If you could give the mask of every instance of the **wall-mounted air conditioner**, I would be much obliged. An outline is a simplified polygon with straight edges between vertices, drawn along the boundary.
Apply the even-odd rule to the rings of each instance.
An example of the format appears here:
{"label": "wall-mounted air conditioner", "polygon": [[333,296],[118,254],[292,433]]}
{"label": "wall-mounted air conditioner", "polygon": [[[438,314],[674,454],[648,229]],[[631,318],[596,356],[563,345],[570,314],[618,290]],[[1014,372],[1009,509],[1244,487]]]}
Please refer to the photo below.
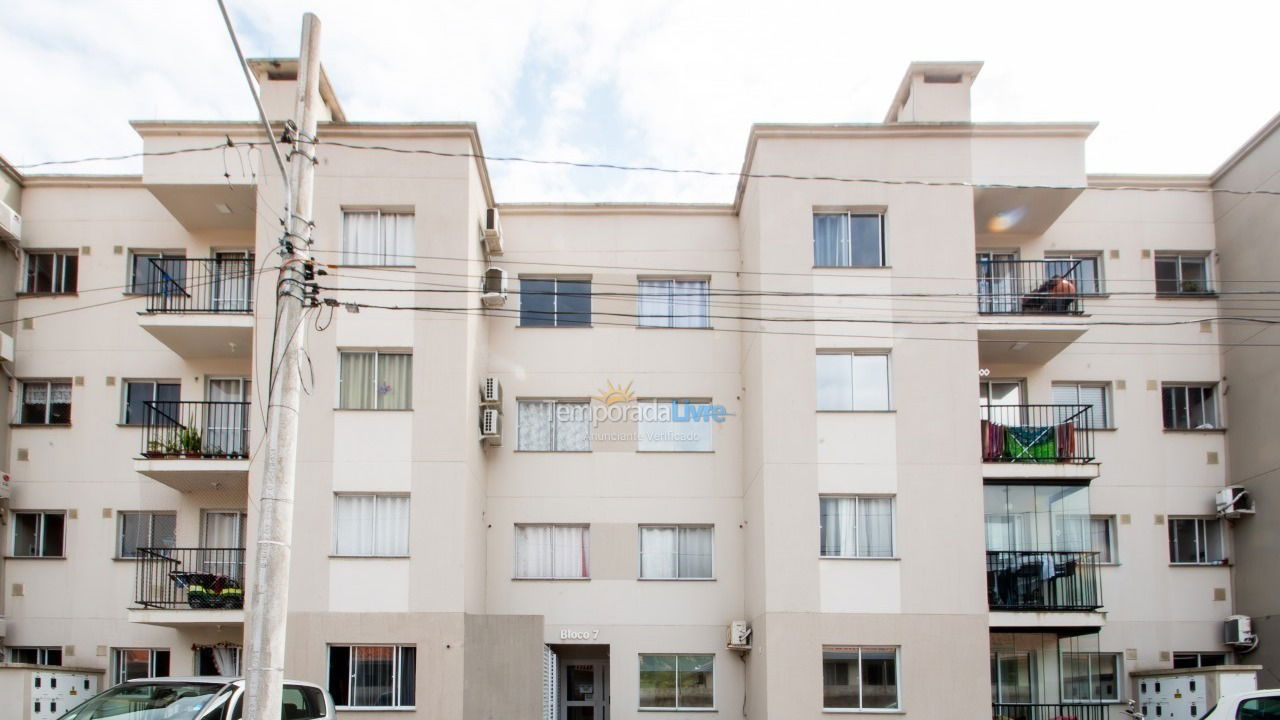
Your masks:
{"label": "wall-mounted air conditioner", "polygon": [[1228,486],[1218,491],[1215,496],[1215,505],[1218,516],[1233,519],[1246,515],[1251,515],[1255,513],[1255,509],[1253,499],[1246,489],[1240,486]]}
{"label": "wall-mounted air conditioner", "polygon": [[729,625],[727,647],[732,650],[750,650],[752,631],[746,620],[735,620]]}
{"label": "wall-mounted air conditioner", "polygon": [[5,238],[17,241],[21,241],[21,216],[15,211],[4,203],[0,203],[0,238]]}
{"label": "wall-mounted air conditioner", "polygon": [[13,362],[15,357],[14,337],[7,333],[0,331],[0,361]]}
{"label": "wall-mounted air conditioner", "polygon": [[487,446],[496,447],[501,446],[501,414],[498,410],[486,407],[481,410],[480,423],[481,442]]}
{"label": "wall-mounted air conditioner", "polygon": [[486,250],[490,255],[499,255],[503,254],[503,243],[499,213],[496,208],[487,208],[485,215],[485,219],[483,231],[483,239]]}
{"label": "wall-mounted air conditioner", "polygon": [[486,307],[499,307],[505,304],[508,294],[508,280],[506,271],[501,268],[491,267],[485,270],[481,296],[482,304]]}
{"label": "wall-mounted air conditioner", "polygon": [[502,399],[502,393],[500,381],[494,377],[487,377],[482,382],[480,392],[481,403],[485,406],[497,406],[500,412],[500,407]]}
{"label": "wall-mounted air conditioner", "polygon": [[1256,644],[1257,638],[1252,629],[1250,616],[1241,615],[1231,615],[1224,621],[1224,644],[1235,647],[1248,647]]}

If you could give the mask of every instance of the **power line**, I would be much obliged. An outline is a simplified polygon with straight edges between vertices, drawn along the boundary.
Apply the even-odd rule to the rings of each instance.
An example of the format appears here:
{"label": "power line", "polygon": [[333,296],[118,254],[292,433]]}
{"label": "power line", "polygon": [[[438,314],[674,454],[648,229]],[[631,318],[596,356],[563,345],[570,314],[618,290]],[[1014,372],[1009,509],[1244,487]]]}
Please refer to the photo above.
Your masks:
{"label": "power line", "polygon": [[88,162],[109,161],[115,161],[147,157],[170,156],[211,151],[234,145],[256,146],[263,143],[251,142],[244,142],[234,143],[228,142],[205,147],[196,147],[175,149],[160,151],[142,151],[112,156],[104,156],[90,157],[68,160],[50,160],[33,163],[12,165],[16,169],[23,170],[41,167],[80,164]]}

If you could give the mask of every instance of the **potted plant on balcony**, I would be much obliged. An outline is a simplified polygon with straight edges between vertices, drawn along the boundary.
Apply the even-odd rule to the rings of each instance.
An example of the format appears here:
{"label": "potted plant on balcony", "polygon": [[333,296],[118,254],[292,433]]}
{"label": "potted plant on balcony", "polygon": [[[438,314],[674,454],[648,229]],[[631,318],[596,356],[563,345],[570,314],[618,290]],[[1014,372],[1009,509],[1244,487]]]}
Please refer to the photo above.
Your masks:
{"label": "potted plant on balcony", "polygon": [[202,438],[200,433],[195,427],[195,420],[193,415],[186,425],[178,428],[174,440],[180,454],[186,457],[198,457],[202,455]]}

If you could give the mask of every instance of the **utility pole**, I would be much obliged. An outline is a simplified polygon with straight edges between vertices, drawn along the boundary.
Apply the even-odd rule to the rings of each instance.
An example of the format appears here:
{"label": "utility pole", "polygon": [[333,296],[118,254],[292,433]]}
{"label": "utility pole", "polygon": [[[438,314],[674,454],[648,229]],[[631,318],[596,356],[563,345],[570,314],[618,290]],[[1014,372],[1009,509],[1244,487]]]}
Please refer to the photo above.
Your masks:
{"label": "utility pole", "polygon": [[282,260],[277,286],[274,349],[268,376],[269,389],[267,414],[265,471],[261,489],[254,583],[250,597],[249,630],[247,638],[246,720],[280,720],[285,648],[301,385],[299,353],[305,333],[303,310],[310,239],[319,97],[319,56],[320,20],[312,13],[303,16],[294,125],[285,131],[293,146],[290,161],[290,211],[280,249]]}

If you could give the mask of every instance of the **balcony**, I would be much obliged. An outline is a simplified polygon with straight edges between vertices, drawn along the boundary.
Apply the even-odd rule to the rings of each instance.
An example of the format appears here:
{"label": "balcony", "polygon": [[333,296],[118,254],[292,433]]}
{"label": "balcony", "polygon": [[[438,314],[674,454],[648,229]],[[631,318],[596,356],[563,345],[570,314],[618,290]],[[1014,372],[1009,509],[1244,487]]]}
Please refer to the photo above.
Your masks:
{"label": "balcony", "polygon": [[182,492],[223,490],[246,493],[249,464],[249,420],[250,404],[246,402],[149,402],[144,402],[145,420],[142,426],[140,459],[135,460],[135,471]]}
{"label": "balcony", "polygon": [[252,258],[159,258],[149,260],[148,272],[140,271],[134,286],[147,294],[146,311],[140,315],[140,326],[180,356],[193,359],[228,358],[250,358],[252,349],[254,268]]}
{"label": "balcony", "polygon": [[1066,636],[1096,631],[1103,623],[1100,577],[1095,552],[1065,551],[987,551],[987,588],[991,628],[1005,631],[1032,630],[1040,632],[1054,632]]}
{"label": "balcony", "polygon": [[1101,704],[1039,704],[992,703],[992,720],[1108,720],[1108,706]]}
{"label": "balcony", "polygon": [[1082,274],[1079,260],[1026,260],[980,258],[977,262],[977,284],[978,310],[985,322],[978,329],[980,360],[985,364],[1041,364],[1055,356],[1085,332],[1079,324],[1063,324],[1060,320],[1083,314],[1085,298],[1093,288]]}
{"label": "balcony", "polygon": [[244,602],[245,552],[243,548],[139,548],[135,564],[135,603],[138,607],[129,609],[130,620],[134,622],[171,627],[213,626],[244,623]]}
{"label": "balcony", "polygon": [[986,479],[1089,480],[1098,477],[1098,467],[1094,462],[1094,432],[1086,418],[1091,406],[1054,404],[1028,405],[981,405],[981,455]]}

